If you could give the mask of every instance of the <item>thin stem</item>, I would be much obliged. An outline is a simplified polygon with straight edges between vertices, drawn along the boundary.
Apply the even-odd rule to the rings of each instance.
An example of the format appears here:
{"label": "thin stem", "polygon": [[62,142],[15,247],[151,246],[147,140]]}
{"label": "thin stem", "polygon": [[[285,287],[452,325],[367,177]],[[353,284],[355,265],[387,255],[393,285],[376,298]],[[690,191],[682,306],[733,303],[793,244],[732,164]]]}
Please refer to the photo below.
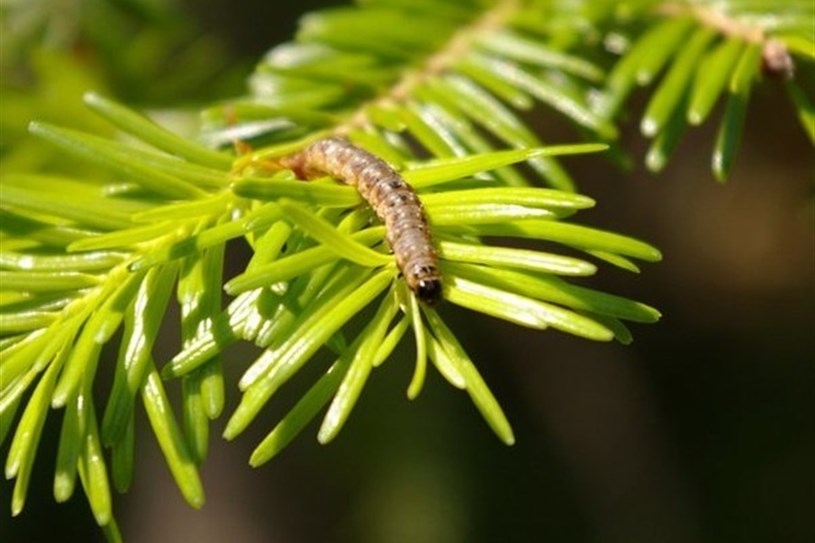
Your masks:
{"label": "thin stem", "polygon": [[741,40],[750,43],[760,44],[762,48],[763,66],[766,72],[783,75],[788,78],[792,76],[794,69],[794,63],[785,44],[768,36],[762,26],[746,24],[735,17],[719,9],[707,5],[691,4],[680,2],[668,2],[657,8],[660,14],[674,17],[678,16],[691,15],[702,25],[708,27],[725,36]]}
{"label": "thin stem", "polygon": [[417,69],[409,70],[391,87],[378,97],[358,108],[347,120],[336,127],[334,132],[339,135],[344,135],[351,130],[370,124],[367,109],[372,105],[381,105],[385,106],[407,100],[418,85],[441,74],[467,54],[471,49],[471,43],[476,37],[493,29],[502,27],[515,11],[521,7],[517,0],[504,0],[488,11],[470,25],[464,27],[453,34],[445,47],[429,57],[423,65]]}

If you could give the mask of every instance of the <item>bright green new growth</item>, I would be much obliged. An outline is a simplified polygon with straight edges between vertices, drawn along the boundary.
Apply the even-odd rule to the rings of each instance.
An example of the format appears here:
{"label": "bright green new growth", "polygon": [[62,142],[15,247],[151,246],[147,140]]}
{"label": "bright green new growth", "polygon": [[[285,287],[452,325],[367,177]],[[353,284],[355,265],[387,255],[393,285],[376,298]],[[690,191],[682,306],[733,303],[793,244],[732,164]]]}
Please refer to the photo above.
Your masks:
{"label": "bright green new growth", "polygon": [[[126,163],[130,146],[42,124],[32,125],[32,132],[131,181],[126,185],[29,175],[8,177],[2,203],[14,211],[5,224],[4,251],[3,330],[9,336],[2,352],[3,394],[0,410],[4,421],[11,419],[27,389],[39,381],[15,432],[6,475],[16,477],[14,513],[21,509],[38,436],[49,407],[65,408],[53,491],[60,502],[71,497],[78,472],[100,525],[111,523],[109,485],[101,447],[112,449],[112,481],[118,490],[128,489],[132,475],[134,407],[140,398],[181,493],[195,507],[204,502],[196,467],[206,456],[209,420],[221,415],[224,383],[217,355],[228,343],[249,340],[266,350],[241,378],[243,399],[226,426],[225,437],[232,439],[247,427],[269,399],[323,346],[338,353],[339,359],[251,455],[253,466],[269,460],[330,402],[318,439],[329,442],[344,424],[373,369],[382,364],[411,325],[418,348],[415,376],[407,388],[409,398],[418,396],[425,378],[427,356],[452,385],[466,389],[488,423],[506,444],[515,441],[504,414],[463,349],[436,312],[425,307],[406,289],[385,243],[383,226],[371,225],[372,212],[352,188],[331,181],[303,183],[284,170],[264,179],[262,167],[249,176],[230,170],[228,156],[185,144],[174,147],[174,136],[131,111],[93,94],[86,101],[120,127],[160,151],[134,150],[135,169]],[[583,258],[493,245],[481,239],[484,235],[541,239],[581,249],[652,261],[660,259],[659,252],[640,241],[563,221],[578,211],[595,205],[589,197],[550,189],[502,186],[489,172],[536,157],[595,151],[603,146],[581,144],[479,154],[415,164],[405,173],[422,195],[440,247],[447,302],[539,329],[551,327],[595,340],[630,339],[606,324],[609,318],[653,322],[660,314],[645,305],[555,280],[555,276],[576,277],[594,274],[596,266]],[[183,350],[162,369],[164,376],[182,378],[183,429],[173,416],[150,354],[174,289],[181,309]],[[101,350],[120,326],[124,332],[106,408],[98,423],[90,396]],[[235,297],[225,310],[221,305],[221,271],[225,242],[243,236],[255,252],[245,271],[224,286]],[[387,291],[374,318],[360,331],[348,330],[345,323]],[[40,186],[46,186],[51,199],[39,199]],[[527,288],[514,274],[540,287]],[[153,184],[170,177],[172,185]]]}
{"label": "bright green new growth", "polygon": [[[15,332],[3,349],[3,420],[11,419],[24,392],[45,371],[25,412],[17,427],[7,463],[7,476],[16,476],[14,511],[19,512],[47,404],[65,408],[54,489],[58,501],[71,497],[78,466],[100,526],[110,522],[108,479],[99,447],[112,448],[114,486],[126,490],[131,479],[134,406],[140,395],[170,469],[186,499],[196,507],[204,502],[196,467],[206,457],[208,420],[219,415],[223,404],[223,381],[216,355],[226,344],[242,338],[267,349],[240,380],[244,398],[227,425],[225,436],[232,439],[246,427],[272,395],[324,345],[339,352],[340,360],[281,422],[252,456],[253,466],[268,460],[334,397],[318,436],[323,443],[333,438],[346,420],[373,367],[380,365],[405,331],[401,320],[391,327],[399,310],[410,317],[419,347],[416,374],[407,391],[414,398],[422,388],[427,354],[449,381],[468,390],[481,413],[505,443],[514,439],[503,413],[455,338],[436,313],[420,306],[402,282],[386,246],[382,226],[368,226],[372,214],[350,187],[297,181],[287,174],[265,180],[208,168],[222,155],[184,145],[175,150],[171,135],[126,109],[93,95],[87,101],[110,116],[118,126],[169,153],[138,152],[155,160],[139,162],[133,185],[108,197],[110,185],[36,176],[10,176],[11,197],[3,201],[17,212],[6,228],[4,243],[19,250],[4,254],[9,279],[3,281],[5,332]],[[599,341],[613,338],[612,330],[569,307],[616,318],[655,321],[659,313],[643,305],[594,292],[550,283],[554,275],[577,276],[593,274],[597,267],[582,259],[524,249],[499,248],[479,242],[479,235],[516,224],[522,237],[535,237],[646,260],[658,260],[657,250],[629,238],[564,223],[562,232],[547,228],[576,211],[594,205],[590,198],[548,189],[501,187],[488,178],[472,181],[486,188],[455,189],[458,180],[536,156],[597,150],[597,145],[579,145],[475,155],[438,161],[407,172],[421,191],[428,186],[427,209],[439,240],[448,302],[540,329],[550,326]],[[181,309],[183,350],[164,369],[165,376],[182,377],[184,433],[172,416],[152,362],[152,348],[175,283]],[[125,176],[134,171],[109,156],[127,157],[127,146],[37,123],[31,129],[56,144]],[[95,416],[90,394],[101,348],[121,325],[124,331],[112,389],[100,425]],[[221,311],[220,276],[225,241],[246,236],[256,252],[246,271],[226,284],[226,291],[237,296],[226,310]],[[516,294],[493,278],[472,276],[480,270],[523,274],[530,281],[548,281],[551,292]],[[390,288],[374,319],[347,345],[343,328],[352,317]],[[152,189],[172,162],[174,185],[196,199],[183,201]],[[36,197],[40,179],[54,197],[71,199],[79,186],[89,197],[75,198],[62,216],[58,207]],[[31,312],[49,313],[49,320],[30,320]],[[156,222],[148,228],[138,225],[146,216]],[[223,179],[221,190],[211,182],[219,176]]]}
{"label": "bright green new growth", "polygon": [[597,109],[604,118],[615,118],[636,86],[650,86],[661,72],[665,73],[648,102],[639,126],[643,135],[653,140],[645,158],[646,166],[654,173],[662,170],[688,127],[700,125],[708,119],[716,102],[725,100],[725,109],[720,122],[711,162],[713,173],[719,181],[725,181],[731,171],[742,131],[751,90],[761,78],[783,79],[792,103],[810,140],[814,142],[812,103],[795,78],[797,69],[811,70],[815,54],[815,3],[790,0],[781,2],[742,0],[729,0],[724,2],[670,2],[644,1],[651,14],[656,17],[655,23],[641,36],[632,37],[623,57],[609,73],[606,93],[597,103]]}
{"label": "bright green new growth", "polygon": [[[200,142],[175,135],[130,109],[95,94],[86,95],[86,106],[137,143],[125,143],[43,123],[32,123],[29,131],[105,173],[92,177],[7,173],[3,178],[0,273],[0,443],[11,437],[5,475],[15,480],[11,513],[20,513],[48,408],[64,410],[53,491],[58,502],[72,497],[78,475],[97,521],[112,541],[121,539],[111,512],[110,482],[121,493],[132,483],[136,408],[141,402],[182,496],[195,508],[203,505],[204,495],[197,469],[207,456],[210,422],[221,415],[225,401],[221,351],[237,341],[251,342],[264,351],[240,378],[241,403],[228,420],[224,437],[233,439],[246,429],[271,398],[319,352],[331,351],[337,358],[256,448],[249,461],[254,467],[269,461],[325,409],[317,440],[325,444],[337,436],[373,373],[405,338],[416,347],[415,369],[405,394],[417,398],[431,368],[468,395],[494,433],[507,445],[515,439],[507,418],[444,317],[446,303],[536,329],[551,328],[596,341],[632,341],[626,322],[653,323],[661,316],[653,307],[580,285],[603,262],[637,273],[636,260],[658,262],[660,251],[640,240],[574,223],[573,216],[595,203],[579,193],[556,157],[606,150],[607,143],[543,146],[521,115],[539,103],[565,116],[593,141],[613,142],[619,132],[614,120],[635,86],[649,84],[666,71],[642,118],[643,133],[655,139],[646,161],[653,170],[662,168],[686,126],[704,121],[722,92],[729,95],[714,154],[714,172],[724,178],[733,162],[750,92],[758,79],[765,35],[781,41],[797,61],[815,51],[811,28],[799,25],[813,10],[791,1],[789,18],[773,26],[750,10],[768,10],[764,2],[723,2],[725,15],[754,22],[733,31],[710,24],[704,2],[604,1],[371,0],[306,16],[296,42],[273,49],[252,76],[250,96],[206,109]],[[386,243],[384,230],[355,189],[327,178],[302,183],[275,161],[330,133],[338,133],[391,163],[421,195],[441,257],[445,301],[440,308],[425,307],[405,286]],[[609,30],[628,35],[629,50],[607,74],[602,59],[589,62],[582,46]],[[180,307],[182,350],[170,360],[154,360],[153,351],[169,304]],[[244,239],[254,253],[243,272],[224,284],[221,272],[228,241]],[[811,102],[793,78],[785,84],[810,137],[815,133]],[[94,381],[99,364],[114,364],[112,389],[104,392]],[[177,385],[181,387],[181,423],[172,411],[164,387]],[[99,357],[119,329],[123,335],[115,361]],[[238,156],[218,149],[238,140],[256,148]],[[641,37],[616,16],[625,13],[648,28]],[[369,306],[373,317],[357,326],[348,323]],[[105,398],[103,411],[94,406],[93,396]],[[762,29],[761,40],[746,32]],[[110,449],[109,469],[102,449]]]}

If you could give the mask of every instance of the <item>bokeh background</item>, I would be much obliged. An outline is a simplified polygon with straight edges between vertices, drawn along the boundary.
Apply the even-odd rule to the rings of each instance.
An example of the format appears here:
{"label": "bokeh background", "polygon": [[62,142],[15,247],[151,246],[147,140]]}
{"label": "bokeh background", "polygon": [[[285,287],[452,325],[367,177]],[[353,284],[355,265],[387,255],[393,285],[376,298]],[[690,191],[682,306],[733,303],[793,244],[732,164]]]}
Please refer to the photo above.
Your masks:
{"label": "bokeh background", "polygon": [[[634,327],[634,345],[594,344],[561,334],[526,330],[449,307],[443,308],[512,422],[518,443],[506,448],[492,434],[466,396],[431,374],[420,398],[409,402],[404,393],[412,371],[412,352],[405,348],[372,376],[351,419],[335,443],[319,447],[313,425],[275,460],[259,469],[248,467],[248,456],[286,404],[285,396],[233,444],[217,439],[226,419],[216,421],[210,457],[202,470],[208,500],[201,512],[190,509],[180,497],[142,415],[133,490],[115,501],[115,510],[127,542],[259,543],[264,542],[454,543],[523,542],[813,542],[815,533],[815,157],[779,85],[769,81],[755,93],[742,147],[730,181],[722,187],[711,178],[709,164],[714,128],[691,130],[664,174],[654,178],[641,168],[623,173],[601,158],[583,157],[566,161],[584,192],[598,199],[598,208],[581,215],[586,222],[644,238],[664,250],[664,262],[644,267],[641,276],[604,268],[595,284],[658,307],[665,316],[658,325]],[[10,17],[23,2],[3,2],[2,168],[38,167],[61,159],[41,156],[21,131],[30,118],[94,125],[81,110],[79,95],[91,87],[141,107],[190,106],[242,93],[244,77],[267,48],[292,36],[300,14],[330,2],[87,0],[29,0],[25,20]],[[67,504],[55,505],[51,491],[59,418],[49,417],[23,515],[0,514],[0,542],[102,542],[81,492]],[[542,110],[533,119],[550,143],[576,140],[572,127]],[[245,346],[226,353],[233,383],[254,353]],[[622,138],[640,164],[645,145],[631,121]],[[8,509],[12,484],[0,481],[0,505]],[[167,360],[177,347],[169,339],[160,346],[158,361]],[[178,66],[198,66],[182,80],[172,77]],[[234,274],[241,268],[241,248],[231,258]],[[239,400],[236,388],[228,388],[229,409]],[[39,32],[24,32],[26,20],[41,25]],[[288,388],[306,387],[312,373]],[[105,15],[118,23],[98,24]]]}

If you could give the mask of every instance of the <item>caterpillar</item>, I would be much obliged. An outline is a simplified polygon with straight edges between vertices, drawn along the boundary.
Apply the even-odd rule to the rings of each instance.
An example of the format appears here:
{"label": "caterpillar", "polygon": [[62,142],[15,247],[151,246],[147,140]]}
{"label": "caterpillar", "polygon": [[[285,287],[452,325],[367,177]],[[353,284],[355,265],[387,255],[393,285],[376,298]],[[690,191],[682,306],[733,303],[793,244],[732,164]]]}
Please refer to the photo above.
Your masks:
{"label": "caterpillar", "polygon": [[438,261],[438,254],[432,240],[427,219],[420,200],[412,187],[385,161],[339,137],[329,137],[317,141],[301,151],[280,160],[281,165],[292,170],[300,179],[310,179],[324,175],[328,175],[356,188],[365,201],[372,207],[386,228],[386,237],[408,287],[425,303],[432,304],[441,298],[442,284]]}

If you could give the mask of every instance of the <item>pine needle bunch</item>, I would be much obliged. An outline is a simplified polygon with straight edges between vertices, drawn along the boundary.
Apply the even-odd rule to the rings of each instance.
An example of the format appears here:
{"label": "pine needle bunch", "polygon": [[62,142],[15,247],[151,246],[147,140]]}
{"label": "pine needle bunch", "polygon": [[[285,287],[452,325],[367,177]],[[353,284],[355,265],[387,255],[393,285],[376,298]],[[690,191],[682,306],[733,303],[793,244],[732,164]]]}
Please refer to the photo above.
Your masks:
{"label": "pine needle bunch", "polygon": [[[619,117],[635,87],[653,86],[639,126],[642,135],[652,140],[644,162],[650,171],[659,172],[667,165],[670,156],[689,128],[701,125],[709,120],[717,103],[725,102],[711,159],[711,169],[718,181],[725,181],[729,175],[739,146],[751,94],[762,80],[775,80],[784,86],[791,107],[796,113],[810,141],[815,142],[815,107],[810,96],[799,83],[813,77],[812,64],[815,59],[815,7],[812,2],[735,0],[713,1],[696,1],[678,2],[640,1],[628,16],[646,29],[635,33],[623,29],[610,40],[623,54],[608,74],[604,91],[594,103],[594,110],[607,120]],[[642,9],[642,16],[633,14]]]}
{"label": "pine needle bunch", "polygon": [[[130,108],[96,94],[86,94],[85,105],[126,137],[115,140],[41,122],[31,124],[31,133],[105,174],[6,173],[0,195],[0,442],[11,439],[4,473],[15,480],[11,513],[22,511],[44,421],[55,410],[62,418],[54,481],[55,499],[67,501],[80,481],[98,523],[113,542],[121,538],[112,514],[111,486],[124,493],[133,481],[135,406],[141,402],[181,494],[195,508],[205,501],[197,467],[206,459],[211,421],[223,414],[225,386],[220,353],[234,342],[251,342],[263,351],[255,361],[230,361],[247,367],[238,384],[242,401],[228,419],[224,437],[231,440],[247,429],[269,400],[319,352],[336,358],[251,454],[253,467],[269,461],[324,410],[318,440],[330,442],[346,422],[369,377],[401,343],[412,343],[416,359],[407,397],[418,397],[430,365],[454,387],[464,391],[501,441],[515,442],[508,420],[444,316],[446,303],[535,329],[555,329],[594,341],[632,341],[626,322],[653,323],[661,316],[653,307],[581,285],[602,263],[638,273],[637,261],[656,262],[662,257],[655,247],[631,237],[578,224],[573,216],[595,202],[582,194],[556,157],[605,150],[618,137],[616,119],[634,85],[648,82],[673,62],[647,110],[644,123],[664,158],[679,138],[676,119],[700,122],[730,81],[728,105],[717,151],[720,177],[729,169],[748,91],[755,84],[767,43],[779,43],[797,60],[815,43],[801,23],[808,7],[791,6],[789,22],[772,27],[759,17],[749,27],[763,29],[761,42],[708,24],[711,12],[748,18],[765,7],[752,2],[707,3],[442,0],[370,0],[305,16],[295,42],[275,47],[253,72],[248,96],[208,106],[198,140],[177,135]],[[439,308],[423,304],[405,285],[386,242],[385,230],[355,189],[329,178],[303,182],[279,160],[328,135],[340,135],[391,164],[416,189],[427,213],[441,260],[445,303]],[[545,146],[524,120],[525,113],[542,105],[568,118],[593,143]],[[167,362],[152,355],[173,296],[181,314],[181,351]],[[244,240],[253,251],[244,271],[224,284],[223,263],[228,242]],[[586,49],[611,41],[612,28],[633,45],[609,73],[610,54]],[[656,59],[651,44],[669,28],[691,44],[673,57],[671,46]],[[804,91],[783,71],[800,117],[811,125],[812,113]],[[96,384],[97,371],[103,364],[116,368],[109,391]],[[181,388],[181,423],[168,401],[166,386]],[[692,69],[704,53],[707,64],[728,65],[727,74]],[[102,358],[103,346],[121,337],[116,360]],[[648,164],[664,164],[651,150]]]}
{"label": "pine needle bunch", "polygon": [[[132,111],[94,94],[87,97],[88,105],[123,130],[152,146],[154,151],[40,123],[30,130],[60,147],[111,171],[116,181],[96,183],[45,175],[11,174],[4,179],[3,206],[15,210],[4,217],[3,284],[3,438],[24,395],[33,388],[16,428],[6,466],[7,477],[16,477],[13,512],[20,512],[42,425],[50,407],[64,410],[54,489],[58,501],[71,497],[78,472],[100,525],[112,523],[103,447],[110,447],[113,484],[121,491],[128,487],[132,475],[134,407],[140,397],[173,474],[185,498],[196,507],[204,502],[196,467],[206,456],[209,422],[222,411],[224,386],[218,353],[235,340],[251,341],[266,350],[241,378],[243,398],[224,431],[228,440],[242,432],[273,394],[323,346],[337,353],[337,361],[257,448],[250,462],[258,466],[278,452],[330,401],[318,438],[326,443],[341,429],[372,368],[382,364],[410,328],[416,345],[416,371],[407,391],[410,398],[419,395],[429,360],[453,386],[466,390],[497,435],[508,444],[514,440],[509,424],[460,343],[435,309],[422,305],[405,287],[384,240],[384,227],[372,223],[371,213],[354,188],[328,180],[304,183],[284,169],[266,177],[234,172],[231,157],[179,138]],[[594,144],[494,152],[411,164],[403,174],[420,193],[439,241],[448,302],[536,329],[551,327],[594,340],[631,339],[620,319],[653,323],[659,314],[648,306],[570,283],[566,279],[594,274],[596,265],[574,256],[485,244],[481,238],[496,236],[543,240],[633,267],[630,259],[659,260],[657,249],[631,238],[565,222],[574,212],[594,205],[591,199],[574,193],[531,187],[507,187],[480,174],[530,158],[596,150]],[[181,377],[184,429],[174,418],[151,352],[173,291],[180,307],[183,350],[161,370],[165,378]],[[103,413],[97,414],[91,397],[99,363],[101,349],[120,327],[124,329],[113,384]],[[255,252],[245,271],[224,286],[234,300],[223,310],[221,273],[225,243],[246,237]],[[371,303],[378,309],[362,330],[348,331],[345,324]]]}

